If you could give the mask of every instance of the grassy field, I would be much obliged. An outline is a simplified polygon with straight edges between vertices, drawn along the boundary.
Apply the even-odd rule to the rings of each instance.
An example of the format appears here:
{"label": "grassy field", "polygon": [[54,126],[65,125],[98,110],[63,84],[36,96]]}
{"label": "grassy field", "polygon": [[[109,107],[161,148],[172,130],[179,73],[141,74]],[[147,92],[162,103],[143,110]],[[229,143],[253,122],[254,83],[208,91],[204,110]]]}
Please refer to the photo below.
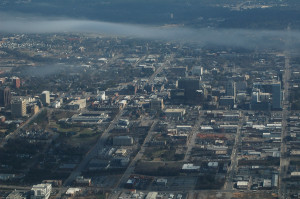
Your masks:
{"label": "grassy field", "polygon": [[175,153],[177,149],[172,147],[170,148],[166,146],[162,146],[164,147],[148,147],[145,152],[144,157],[145,160],[152,161],[152,160],[159,161],[178,161],[183,159],[183,156]]}
{"label": "grassy field", "polygon": [[95,143],[98,137],[101,133],[98,131],[94,129],[88,127],[72,126],[67,127],[63,127],[58,124],[54,123],[56,122],[51,122],[49,127],[53,129],[57,129],[55,131],[61,135],[59,136],[65,137],[65,139],[67,142],[69,144],[73,146],[87,145]]}
{"label": "grassy field", "polygon": [[68,144],[75,146],[85,145],[89,145],[95,143],[99,134],[97,132],[90,128],[72,127],[73,128],[64,129],[60,129],[62,130],[61,133],[74,133],[74,135],[71,135],[67,140]]}

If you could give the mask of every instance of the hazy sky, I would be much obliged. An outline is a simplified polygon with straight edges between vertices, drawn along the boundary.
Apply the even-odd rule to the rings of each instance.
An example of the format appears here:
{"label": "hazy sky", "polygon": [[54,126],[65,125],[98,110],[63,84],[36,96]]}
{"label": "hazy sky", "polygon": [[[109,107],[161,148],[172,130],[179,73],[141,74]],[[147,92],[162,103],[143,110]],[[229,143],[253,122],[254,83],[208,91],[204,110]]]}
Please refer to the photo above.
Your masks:
{"label": "hazy sky", "polygon": [[159,39],[167,41],[194,42],[202,45],[206,45],[208,44],[248,48],[270,48],[279,49],[286,48],[286,39],[293,42],[288,42],[290,47],[295,47],[299,46],[300,36],[300,32],[296,31],[255,30],[237,29],[213,29],[209,28],[201,29],[193,29],[182,27],[157,27],[138,25],[113,23],[84,20],[60,19],[40,19],[32,17],[28,18],[11,18],[6,16],[0,18],[0,32],[13,33],[57,33],[66,32],[89,33],[97,33],[105,35],[120,36],[125,36],[149,39]]}

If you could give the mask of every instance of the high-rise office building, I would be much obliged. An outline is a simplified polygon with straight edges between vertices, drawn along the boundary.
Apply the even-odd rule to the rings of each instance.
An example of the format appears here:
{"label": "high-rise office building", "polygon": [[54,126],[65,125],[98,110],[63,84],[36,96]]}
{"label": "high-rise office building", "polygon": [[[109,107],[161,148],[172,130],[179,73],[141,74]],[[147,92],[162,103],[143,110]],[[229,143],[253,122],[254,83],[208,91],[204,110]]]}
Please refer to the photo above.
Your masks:
{"label": "high-rise office building", "polygon": [[41,95],[41,100],[44,106],[47,105],[51,104],[50,103],[50,92],[48,91],[43,91]]}
{"label": "high-rise office building", "polygon": [[282,98],[281,83],[279,82],[277,83],[272,83],[272,109],[282,109]]}
{"label": "high-rise office building", "polygon": [[259,90],[257,91],[252,92],[251,99],[251,103],[253,104],[254,103],[258,103],[259,101]]}
{"label": "high-rise office building", "polygon": [[106,97],[105,91],[97,91],[97,97],[96,97],[98,101],[104,101]]}
{"label": "high-rise office building", "polygon": [[[194,78],[195,77],[191,77],[187,78],[182,78],[178,80],[177,80],[176,84],[177,90],[178,91],[180,92],[173,92],[171,94],[171,98],[175,100],[182,100],[184,101],[178,103],[198,104],[202,102],[207,96],[207,91],[204,84],[201,82],[201,78],[200,77]],[[185,95],[181,96],[181,92],[183,89],[184,94]]]}
{"label": "high-rise office building", "polygon": [[150,108],[153,110],[162,110],[164,107],[163,99],[159,98],[157,99],[152,99],[150,103]]}
{"label": "high-rise office building", "polygon": [[20,88],[21,83],[19,82],[21,82],[20,79],[21,78],[15,77],[12,78],[14,88]]}
{"label": "high-rise office building", "polygon": [[17,100],[13,100],[11,104],[11,113],[13,117],[24,117],[26,114],[26,101],[22,99],[15,99]]}
{"label": "high-rise office building", "polygon": [[[275,82],[270,81],[266,82],[257,82],[253,83],[253,91],[251,105],[251,109],[258,110],[269,110],[273,109],[274,110],[278,110],[282,109],[282,98],[281,83],[279,82]],[[254,94],[257,93],[257,97]],[[253,100],[256,99],[258,100]]]}
{"label": "high-rise office building", "polygon": [[203,74],[203,67],[201,66],[194,66],[191,71],[192,73],[192,75],[202,76]]}
{"label": "high-rise office building", "polygon": [[179,89],[183,89],[188,90],[195,91],[200,89],[200,78],[182,78],[177,81],[177,88]]}
{"label": "high-rise office building", "polygon": [[261,91],[259,92],[266,93],[272,93],[272,82],[254,82],[253,85],[253,89],[258,89]]}
{"label": "high-rise office building", "polygon": [[225,89],[225,93],[226,91],[225,95],[228,96],[234,96],[235,98],[236,92],[236,83],[233,81],[228,81],[226,84]]}
{"label": "high-rise office building", "polygon": [[8,107],[10,105],[11,101],[11,95],[10,88],[6,87],[7,88],[0,88],[0,107]]}

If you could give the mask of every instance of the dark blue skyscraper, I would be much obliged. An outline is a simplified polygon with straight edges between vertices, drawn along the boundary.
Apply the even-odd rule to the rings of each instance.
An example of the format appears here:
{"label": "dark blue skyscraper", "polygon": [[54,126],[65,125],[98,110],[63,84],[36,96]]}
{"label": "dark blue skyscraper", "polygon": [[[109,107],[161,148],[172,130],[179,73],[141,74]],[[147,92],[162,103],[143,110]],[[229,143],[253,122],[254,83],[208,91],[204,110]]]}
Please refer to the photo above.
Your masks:
{"label": "dark blue skyscraper", "polygon": [[272,109],[282,109],[282,95],[281,88],[281,84],[280,82],[278,83],[272,83]]}

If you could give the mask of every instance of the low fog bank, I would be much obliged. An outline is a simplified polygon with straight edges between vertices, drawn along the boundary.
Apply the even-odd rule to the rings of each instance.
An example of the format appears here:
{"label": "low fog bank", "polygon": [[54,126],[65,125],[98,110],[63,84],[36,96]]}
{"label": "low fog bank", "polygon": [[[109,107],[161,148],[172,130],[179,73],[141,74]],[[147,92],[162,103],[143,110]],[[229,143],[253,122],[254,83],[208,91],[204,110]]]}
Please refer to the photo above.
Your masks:
{"label": "low fog bank", "polygon": [[0,21],[0,32],[5,33],[94,33],[103,35],[131,37],[137,38],[169,41],[188,42],[196,43],[200,45],[215,45],[231,47],[239,47],[252,49],[257,48],[272,48],[277,49],[298,48],[300,41],[300,31],[261,30],[235,29],[214,29],[210,28],[200,29],[193,29],[189,28],[172,26],[168,27],[159,27],[125,24],[83,20],[59,19],[49,19],[19,18],[10,19],[4,16]]}

